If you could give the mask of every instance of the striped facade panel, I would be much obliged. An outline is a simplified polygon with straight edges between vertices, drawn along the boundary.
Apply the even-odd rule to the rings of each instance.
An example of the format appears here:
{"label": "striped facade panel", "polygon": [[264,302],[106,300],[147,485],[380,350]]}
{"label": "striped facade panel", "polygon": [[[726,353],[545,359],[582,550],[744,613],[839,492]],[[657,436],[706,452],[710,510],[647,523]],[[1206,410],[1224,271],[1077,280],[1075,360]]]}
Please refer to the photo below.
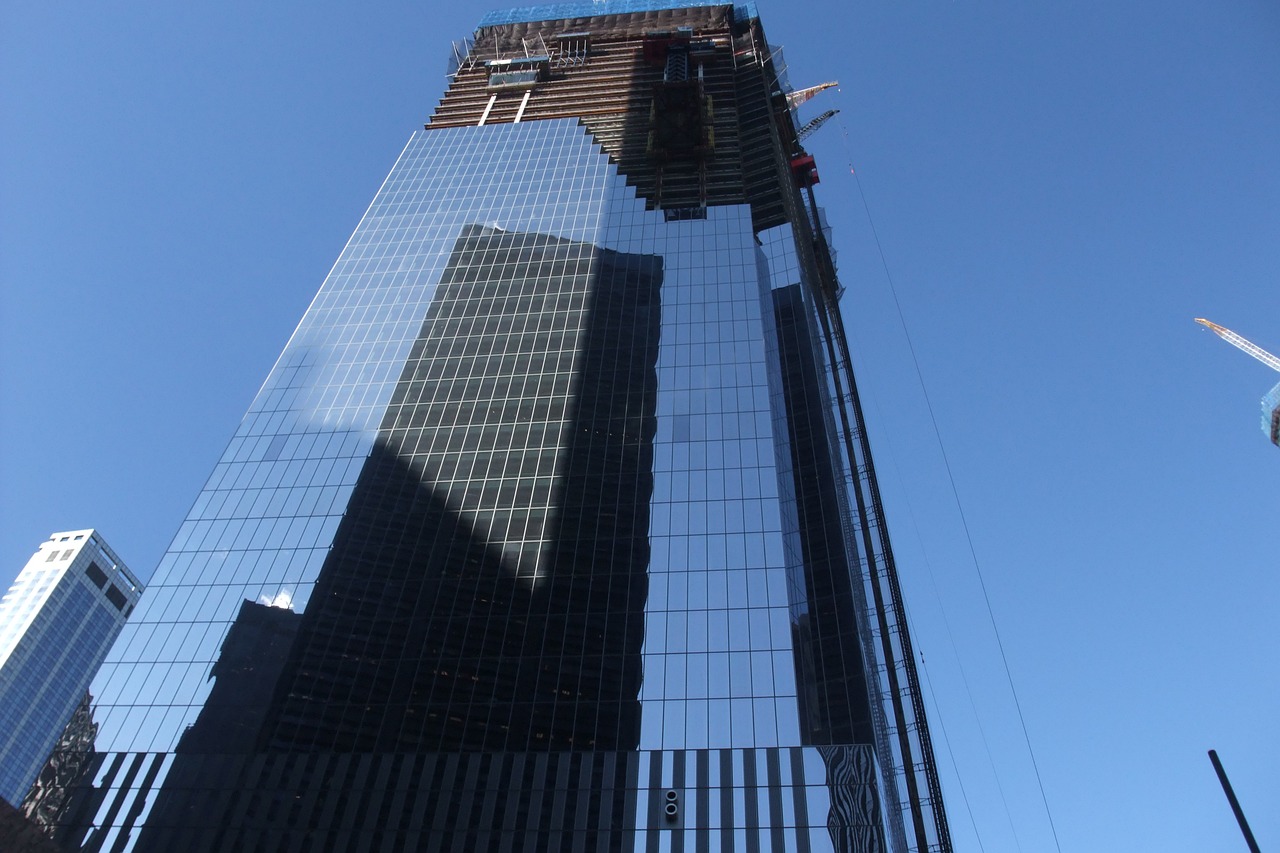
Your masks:
{"label": "striped facade panel", "polygon": [[872,748],[861,746],[616,752],[386,754],[382,753],[320,753],[243,756],[179,756],[163,753],[117,753],[93,767],[91,795],[82,799],[81,830],[59,826],[59,837],[87,851],[190,851],[194,853],[226,853],[257,850],[412,851],[494,850],[521,853],[556,849],[585,853],[681,851],[884,851],[875,779],[878,772]]}

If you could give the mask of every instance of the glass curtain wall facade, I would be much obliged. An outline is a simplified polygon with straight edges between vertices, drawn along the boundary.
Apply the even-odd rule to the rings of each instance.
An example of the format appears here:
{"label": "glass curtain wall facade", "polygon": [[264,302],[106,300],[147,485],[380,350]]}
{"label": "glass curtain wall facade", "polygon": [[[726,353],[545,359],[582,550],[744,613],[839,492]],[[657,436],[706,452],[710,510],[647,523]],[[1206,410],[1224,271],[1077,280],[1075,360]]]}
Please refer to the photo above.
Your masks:
{"label": "glass curtain wall facade", "polygon": [[97,740],[73,803],[48,823],[70,850],[775,850],[949,850],[923,713],[898,678],[912,655],[896,605],[880,601],[892,567],[855,409],[829,259],[807,201],[802,149],[754,9],[724,4],[610,0],[496,12],[455,55],[449,88],[427,127],[410,139],[267,379],[176,537],[94,687]]}

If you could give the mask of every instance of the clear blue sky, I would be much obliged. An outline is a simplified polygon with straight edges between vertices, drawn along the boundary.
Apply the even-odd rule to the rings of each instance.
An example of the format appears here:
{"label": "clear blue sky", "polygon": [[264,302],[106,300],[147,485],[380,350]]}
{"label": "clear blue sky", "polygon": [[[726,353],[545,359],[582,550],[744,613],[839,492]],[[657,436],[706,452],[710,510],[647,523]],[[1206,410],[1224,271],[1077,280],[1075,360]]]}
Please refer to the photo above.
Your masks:
{"label": "clear blue sky", "polygon": [[[1280,8],[1269,2],[1014,3],[916,0],[815,4],[758,1],[768,35],[785,49],[795,86],[839,78],[842,87],[805,108],[843,111],[812,139],[835,232],[851,332],[910,610],[933,692],[931,709],[954,835],[962,851],[1054,850],[931,417],[850,165],[856,166],[945,445],[1064,851],[1236,851],[1244,848],[1204,751],[1219,750],[1264,849],[1280,846],[1280,579],[1280,451],[1260,434],[1258,398],[1280,378],[1191,322],[1204,315],[1280,352]],[[23,3],[0,12],[0,573],[12,577],[51,530],[96,526],[141,576],[148,577],[252,396],[411,131],[425,120],[442,91],[447,48],[498,3],[211,3]]]}

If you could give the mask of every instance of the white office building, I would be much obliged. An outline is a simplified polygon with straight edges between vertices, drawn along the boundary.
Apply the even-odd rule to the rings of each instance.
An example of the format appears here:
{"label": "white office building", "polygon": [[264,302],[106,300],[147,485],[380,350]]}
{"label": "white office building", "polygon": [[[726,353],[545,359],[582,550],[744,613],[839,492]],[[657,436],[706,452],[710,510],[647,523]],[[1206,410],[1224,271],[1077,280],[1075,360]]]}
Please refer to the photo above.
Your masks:
{"label": "white office building", "polygon": [[93,529],[55,533],[42,543],[0,602],[0,797],[18,807],[45,763],[142,591],[142,585]]}

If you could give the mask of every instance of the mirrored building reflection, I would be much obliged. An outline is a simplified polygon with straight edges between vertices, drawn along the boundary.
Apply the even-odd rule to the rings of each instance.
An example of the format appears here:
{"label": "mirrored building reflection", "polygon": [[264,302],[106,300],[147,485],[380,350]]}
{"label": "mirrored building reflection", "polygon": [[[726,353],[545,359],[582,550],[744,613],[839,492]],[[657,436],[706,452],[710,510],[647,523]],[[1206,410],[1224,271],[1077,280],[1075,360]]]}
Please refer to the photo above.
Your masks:
{"label": "mirrored building reflection", "polygon": [[919,851],[951,849],[932,751],[837,300],[840,292],[815,197],[816,167],[801,146],[794,104],[753,6],[683,0],[602,0],[493,12],[453,53],[447,90],[425,128],[412,136],[258,394],[155,574],[149,593],[94,683],[97,752],[81,796],[50,820],[68,844],[87,850]]}

